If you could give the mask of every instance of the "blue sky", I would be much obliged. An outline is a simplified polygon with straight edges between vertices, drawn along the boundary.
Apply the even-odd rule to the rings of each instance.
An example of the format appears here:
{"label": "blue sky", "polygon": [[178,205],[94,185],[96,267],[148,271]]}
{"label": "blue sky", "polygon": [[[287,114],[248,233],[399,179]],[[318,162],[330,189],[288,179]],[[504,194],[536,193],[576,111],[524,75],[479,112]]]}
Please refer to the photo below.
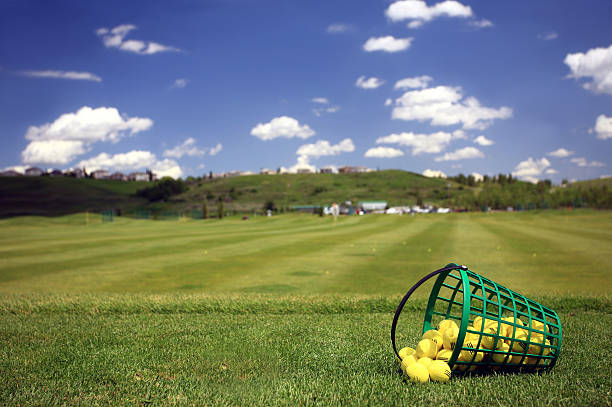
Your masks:
{"label": "blue sky", "polygon": [[524,179],[587,179],[612,174],[612,7],[611,1],[396,1],[163,1],[103,2],[4,0],[0,5],[0,168],[38,166],[45,168],[105,168],[127,172],[151,168],[162,175],[181,176],[227,171],[355,165],[384,169],[396,168],[429,174],[481,174],[512,173]]}

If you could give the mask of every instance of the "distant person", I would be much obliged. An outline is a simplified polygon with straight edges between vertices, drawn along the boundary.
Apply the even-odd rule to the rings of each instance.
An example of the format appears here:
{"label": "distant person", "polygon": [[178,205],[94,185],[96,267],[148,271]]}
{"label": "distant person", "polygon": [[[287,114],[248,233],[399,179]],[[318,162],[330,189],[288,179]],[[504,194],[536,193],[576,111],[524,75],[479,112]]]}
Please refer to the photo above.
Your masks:
{"label": "distant person", "polygon": [[331,211],[334,218],[334,223],[336,222],[339,214],[339,206],[335,202],[332,204]]}

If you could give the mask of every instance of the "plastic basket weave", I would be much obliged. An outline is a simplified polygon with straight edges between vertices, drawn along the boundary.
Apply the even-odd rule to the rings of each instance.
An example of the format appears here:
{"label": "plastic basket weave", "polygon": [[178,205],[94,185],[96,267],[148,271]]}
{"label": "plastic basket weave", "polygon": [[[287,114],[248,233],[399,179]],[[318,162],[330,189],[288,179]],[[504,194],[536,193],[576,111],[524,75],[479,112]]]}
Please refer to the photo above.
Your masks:
{"label": "plastic basket weave", "polygon": [[[554,366],[560,353],[562,338],[561,322],[555,311],[539,304],[470,270],[466,267],[452,263],[433,272],[422,279],[410,289],[399,304],[392,323],[391,336],[393,348],[397,357],[401,360],[396,346],[395,335],[397,321],[406,302],[415,290],[426,281],[437,275],[426,309],[423,326],[423,333],[436,327],[441,320],[448,319],[455,321],[460,329],[448,363],[454,374],[477,371],[548,371]],[[499,350],[502,341],[508,345],[509,349]]]}

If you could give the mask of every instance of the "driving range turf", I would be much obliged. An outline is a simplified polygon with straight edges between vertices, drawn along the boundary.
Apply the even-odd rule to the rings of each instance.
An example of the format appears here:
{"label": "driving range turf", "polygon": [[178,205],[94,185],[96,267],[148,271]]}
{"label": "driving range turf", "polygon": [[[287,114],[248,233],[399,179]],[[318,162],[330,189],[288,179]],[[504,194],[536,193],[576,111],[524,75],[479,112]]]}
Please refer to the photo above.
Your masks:
{"label": "driving range turf", "polygon": [[[309,215],[285,215],[271,218],[229,219],[218,221],[156,221],[116,218],[114,223],[101,223],[99,218],[82,214],[56,218],[25,217],[0,220],[0,405],[366,405],[612,405],[612,370],[609,364],[612,329],[611,273],[607,266],[612,254],[612,212],[580,210],[516,213],[341,217],[338,222]],[[449,384],[414,385],[406,382],[392,353],[389,334],[393,312],[405,292],[422,276],[450,262],[468,265],[470,269],[558,311],[563,325],[563,347],[557,364],[550,373],[454,377]],[[417,344],[430,285],[421,287],[399,320],[399,345]]]}

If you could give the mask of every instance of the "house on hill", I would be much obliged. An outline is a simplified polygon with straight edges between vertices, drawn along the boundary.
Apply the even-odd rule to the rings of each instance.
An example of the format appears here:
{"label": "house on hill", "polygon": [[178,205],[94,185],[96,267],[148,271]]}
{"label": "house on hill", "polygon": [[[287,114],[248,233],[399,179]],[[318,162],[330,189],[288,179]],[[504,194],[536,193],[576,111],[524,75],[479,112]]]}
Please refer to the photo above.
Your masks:
{"label": "house on hill", "polygon": [[375,171],[367,167],[363,166],[346,166],[338,168],[338,172],[342,174],[355,173],[363,173]]}
{"label": "house on hill", "polygon": [[95,179],[109,179],[110,177],[110,173],[106,170],[97,170],[91,173],[91,177]]}
{"label": "house on hill", "polygon": [[133,172],[135,173],[130,173],[128,176],[128,180],[131,181],[145,182],[150,180],[149,174],[141,172]]}
{"label": "house on hill", "polygon": [[52,177],[63,177],[64,175],[64,174],[61,170],[57,169],[55,169],[50,172],[49,173],[48,175]]}
{"label": "house on hill", "polygon": [[0,172],[0,176],[5,177],[11,177],[20,176],[24,175],[14,170],[8,170]]}
{"label": "house on hill", "polygon": [[40,176],[44,174],[44,171],[41,169],[37,167],[31,167],[27,169],[26,168],[25,175],[28,176]]}
{"label": "house on hill", "polygon": [[260,174],[265,175],[274,175],[278,173],[274,170],[266,168],[264,168],[260,170]]}
{"label": "house on hill", "polygon": [[109,176],[111,180],[124,181],[128,181],[128,176],[120,172],[116,172]]}

